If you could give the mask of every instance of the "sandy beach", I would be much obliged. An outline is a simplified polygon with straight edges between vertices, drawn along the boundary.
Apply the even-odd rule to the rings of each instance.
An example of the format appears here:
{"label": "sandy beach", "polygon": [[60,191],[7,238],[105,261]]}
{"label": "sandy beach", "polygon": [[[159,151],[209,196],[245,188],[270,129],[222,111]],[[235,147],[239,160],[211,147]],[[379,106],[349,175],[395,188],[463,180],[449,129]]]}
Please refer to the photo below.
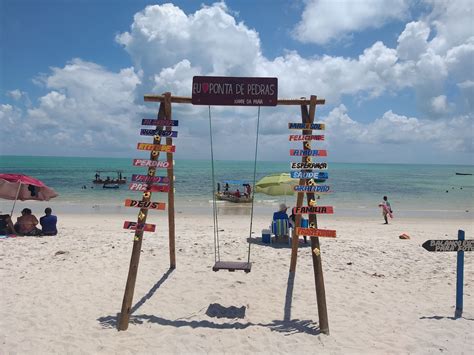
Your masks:
{"label": "sandy beach", "polygon": [[[169,271],[167,224],[165,214],[154,214],[148,221],[157,224],[157,232],[145,235],[135,293],[133,313],[129,329],[120,333],[116,329],[117,315],[120,311],[132,246],[132,233],[122,229],[124,215],[69,214],[60,217],[59,235],[55,237],[18,237],[0,241],[0,276],[2,280],[0,314],[0,353],[367,353],[469,353],[474,347],[472,332],[474,328],[474,279],[472,254],[465,254],[464,318],[454,320],[456,253],[429,253],[420,246],[426,239],[456,239],[458,229],[465,229],[467,238],[472,238],[473,224],[471,220],[395,219],[391,225],[383,225],[381,218],[356,218],[338,217],[322,218],[320,227],[337,229],[337,239],[320,238],[329,318],[330,336],[319,334],[318,321],[310,248],[301,242],[296,275],[289,275],[290,249],[287,244],[261,244],[259,232],[270,224],[267,217],[257,216],[254,221],[255,241],[252,245],[252,273],[211,272],[214,257],[211,216],[176,214],[177,269]],[[221,216],[220,221],[222,259],[245,260],[249,224],[247,216]],[[400,233],[410,234],[411,240],[399,240]]]}

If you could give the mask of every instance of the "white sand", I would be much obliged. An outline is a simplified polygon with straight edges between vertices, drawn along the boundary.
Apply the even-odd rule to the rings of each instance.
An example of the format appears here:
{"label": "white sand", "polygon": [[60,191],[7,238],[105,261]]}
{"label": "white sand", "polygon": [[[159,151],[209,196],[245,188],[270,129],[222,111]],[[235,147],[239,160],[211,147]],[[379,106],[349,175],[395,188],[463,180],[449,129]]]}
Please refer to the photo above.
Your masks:
{"label": "white sand", "polygon": [[[124,216],[67,215],[60,218],[60,234],[56,237],[25,237],[0,241],[1,302],[0,307],[0,353],[250,353],[254,352],[277,353],[470,353],[474,348],[474,286],[473,253],[465,253],[464,317],[454,321],[456,253],[429,253],[420,246],[427,239],[455,239],[459,228],[466,230],[466,238],[473,239],[473,223],[467,220],[396,219],[389,226],[381,225],[381,219],[355,219],[324,217],[320,226],[338,230],[338,239],[321,239],[331,335],[317,335],[318,319],[310,249],[304,246],[300,249],[294,288],[288,288],[290,249],[285,245],[272,246],[257,244],[252,245],[253,268],[251,273],[212,272],[213,257],[212,218],[177,215],[177,269],[169,273],[166,215],[153,213],[148,222],[158,224],[157,233],[145,236],[133,304],[139,303],[127,332],[118,332],[115,328],[117,314],[120,310],[132,246],[132,235],[121,228]],[[220,219],[222,231],[222,259],[245,259],[249,220],[244,216],[225,216]],[[268,220],[259,216],[253,224],[257,236],[268,224]],[[412,236],[412,240],[398,240],[402,231]],[[55,255],[59,250],[67,253]]]}

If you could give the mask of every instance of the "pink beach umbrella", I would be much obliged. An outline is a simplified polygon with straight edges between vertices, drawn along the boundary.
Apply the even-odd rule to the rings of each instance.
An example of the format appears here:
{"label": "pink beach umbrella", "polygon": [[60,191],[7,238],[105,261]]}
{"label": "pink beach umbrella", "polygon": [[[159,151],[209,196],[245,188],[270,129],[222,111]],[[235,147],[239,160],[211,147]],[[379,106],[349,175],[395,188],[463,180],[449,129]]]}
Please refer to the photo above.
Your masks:
{"label": "pink beach umbrella", "polygon": [[58,194],[39,180],[23,174],[0,174],[0,198],[11,200],[15,200],[10,214],[12,215],[17,200],[25,201],[26,200],[32,200],[47,201],[59,195]]}

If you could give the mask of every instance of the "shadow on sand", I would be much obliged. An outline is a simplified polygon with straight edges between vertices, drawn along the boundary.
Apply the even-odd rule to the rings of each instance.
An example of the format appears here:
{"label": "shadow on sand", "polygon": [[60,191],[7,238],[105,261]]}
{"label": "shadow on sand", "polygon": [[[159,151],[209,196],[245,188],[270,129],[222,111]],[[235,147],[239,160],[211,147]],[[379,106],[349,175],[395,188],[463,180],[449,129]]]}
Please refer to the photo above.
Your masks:
{"label": "shadow on sand", "polygon": [[[317,323],[310,320],[291,319],[291,310],[295,273],[289,273],[285,300],[284,315],[283,320],[274,320],[270,323],[235,322],[223,323],[218,323],[208,320],[201,320],[197,321],[180,319],[174,320],[166,319],[155,315],[139,314],[134,314],[147,300],[151,298],[160,287],[167,279],[174,270],[170,269],[159,280],[132,308],[130,320],[130,324],[138,325],[146,322],[157,324],[163,326],[201,328],[224,329],[232,329],[237,330],[255,326],[268,328],[272,331],[283,333],[290,335],[298,333],[304,333],[317,336],[320,332]],[[205,315],[211,318],[241,319],[245,318],[246,306],[236,307],[235,306],[225,307],[217,303],[213,303],[208,306]],[[97,319],[103,328],[108,329],[117,327],[120,314],[111,315],[100,317]]]}
{"label": "shadow on sand", "polygon": [[[261,237],[254,237],[250,238],[247,238],[247,242],[253,244],[279,249],[291,249],[291,239],[289,243],[288,240],[277,240],[276,242],[268,243],[263,243]],[[299,242],[299,248],[306,248],[311,246],[310,242],[304,243],[303,239],[302,238]]]}

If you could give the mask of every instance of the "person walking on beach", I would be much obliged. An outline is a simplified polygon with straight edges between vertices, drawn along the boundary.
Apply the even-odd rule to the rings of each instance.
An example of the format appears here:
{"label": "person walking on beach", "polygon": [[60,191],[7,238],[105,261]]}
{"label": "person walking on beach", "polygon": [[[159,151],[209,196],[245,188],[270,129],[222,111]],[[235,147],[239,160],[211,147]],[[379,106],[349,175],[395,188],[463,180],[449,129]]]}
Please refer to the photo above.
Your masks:
{"label": "person walking on beach", "polygon": [[388,224],[388,217],[389,215],[391,219],[392,218],[392,214],[393,212],[391,208],[390,202],[388,200],[387,196],[384,196],[381,204],[379,204],[379,207],[382,207],[382,212],[385,222],[384,224]]}
{"label": "person walking on beach", "polygon": [[40,219],[40,223],[42,227],[42,234],[44,235],[53,236],[57,234],[57,226],[56,228],[57,221],[57,217],[54,215],[52,215],[52,209],[48,207],[48,208],[45,209],[45,216],[41,217]]}

